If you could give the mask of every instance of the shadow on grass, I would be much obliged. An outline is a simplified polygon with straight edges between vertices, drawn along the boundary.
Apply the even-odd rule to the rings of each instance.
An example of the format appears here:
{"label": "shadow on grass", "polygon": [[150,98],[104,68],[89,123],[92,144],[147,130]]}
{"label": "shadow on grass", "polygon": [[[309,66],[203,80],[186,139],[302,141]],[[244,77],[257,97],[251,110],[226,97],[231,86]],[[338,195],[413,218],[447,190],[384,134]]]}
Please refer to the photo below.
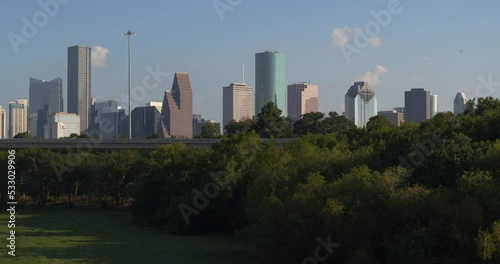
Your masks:
{"label": "shadow on grass", "polygon": [[19,263],[194,263],[255,263],[255,257],[250,252],[250,247],[230,239],[224,238],[170,236],[154,229],[131,224],[128,211],[124,210],[43,209],[26,209],[20,211],[16,231],[18,235],[16,252]]}

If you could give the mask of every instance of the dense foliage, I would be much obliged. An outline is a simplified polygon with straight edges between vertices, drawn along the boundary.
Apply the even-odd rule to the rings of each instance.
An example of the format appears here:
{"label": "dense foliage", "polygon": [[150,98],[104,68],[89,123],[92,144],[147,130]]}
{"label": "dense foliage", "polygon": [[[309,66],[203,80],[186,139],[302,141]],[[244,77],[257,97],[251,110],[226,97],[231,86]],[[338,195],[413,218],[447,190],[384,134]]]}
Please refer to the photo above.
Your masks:
{"label": "dense foliage", "polygon": [[[311,258],[320,263],[500,263],[500,99],[482,98],[469,104],[467,112],[458,116],[443,112],[421,124],[405,123],[399,127],[380,117],[372,118],[365,129],[355,128],[335,113],[306,115],[294,128],[296,139],[277,148],[274,142],[261,143],[260,136],[275,137],[287,133],[286,119],[277,119],[278,114],[270,108],[266,118],[232,123],[233,131],[210,149],[195,149],[181,144],[167,145],[155,151],[142,153],[130,150],[98,153],[61,153],[43,150],[21,150],[17,155],[21,195],[26,194],[42,204],[55,194],[67,197],[82,195],[94,200],[108,198],[117,205],[133,196],[132,217],[134,222],[181,234],[233,234],[255,243],[261,251],[262,261],[266,263],[314,263]],[[68,171],[60,176],[53,167],[59,165]],[[257,125],[274,124],[270,129],[254,129]],[[1,163],[6,165],[7,153],[0,153]],[[335,247],[321,249],[325,242]]]}

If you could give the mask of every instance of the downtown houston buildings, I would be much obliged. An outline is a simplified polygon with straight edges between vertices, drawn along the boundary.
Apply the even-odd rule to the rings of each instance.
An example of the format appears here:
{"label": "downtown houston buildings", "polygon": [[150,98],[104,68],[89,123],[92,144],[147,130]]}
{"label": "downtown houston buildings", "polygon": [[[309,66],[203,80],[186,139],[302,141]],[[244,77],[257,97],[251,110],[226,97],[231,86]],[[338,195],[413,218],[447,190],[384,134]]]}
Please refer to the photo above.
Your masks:
{"label": "downtown houston buildings", "polygon": [[431,96],[430,92],[425,90],[422,88],[414,88],[409,91],[405,91],[405,113],[404,111],[405,118],[405,122],[416,122],[414,123],[422,122],[431,118]]}

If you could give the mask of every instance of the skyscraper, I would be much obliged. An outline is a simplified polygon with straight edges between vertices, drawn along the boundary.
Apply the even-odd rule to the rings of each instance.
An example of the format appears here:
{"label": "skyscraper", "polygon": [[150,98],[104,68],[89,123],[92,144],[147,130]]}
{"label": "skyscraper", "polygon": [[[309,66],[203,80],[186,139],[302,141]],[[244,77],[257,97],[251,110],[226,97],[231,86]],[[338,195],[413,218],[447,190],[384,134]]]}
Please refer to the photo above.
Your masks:
{"label": "skyscraper", "polygon": [[7,139],[7,124],[6,120],[7,118],[5,109],[1,106],[0,107],[0,139]]}
{"label": "skyscraper", "polygon": [[[46,122],[45,117],[57,112],[64,112],[63,97],[63,82],[62,78],[57,78],[51,81],[46,81],[33,78],[30,78],[29,97],[30,106],[29,111],[29,133],[43,138],[43,127]],[[38,114],[40,110],[48,110],[45,116],[40,117]]]}
{"label": "skyscraper", "polygon": [[70,113],[75,113],[80,116],[80,127],[81,131],[87,130],[90,122],[91,100],[91,48],[86,46],[73,46],[68,48],[68,79],[67,77],[68,85],[68,102],[67,111]]}
{"label": "skyscraper", "polygon": [[255,75],[255,115],[257,116],[260,112],[262,107],[264,106],[269,102],[273,102],[282,111],[282,115],[286,117],[287,115],[287,105],[286,92],[287,88],[286,79],[286,56],[282,53],[271,51],[267,51],[265,52],[256,54]]}
{"label": "skyscraper", "polygon": [[467,102],[468,101],[467,98],[463,92],[458,92],[454,100],[454,114],[457,115],[464,112],[466,108]]}
{"label": "skyscraper", "polygon": [[359,127],[364,127],[367,123],[371,117],[377,116],[377,100],[373,88],[366,82],[356,82],[350,88],[345,96],[345,114],[346,118],[350,120]]}
{"label": "skyscraper", "polygon": [[148,104],[146,107],[136,107],[132,112],[132,138],[145,138],[152,135],[158,131],[158,126],[160,121],[161,111],[161,107],[157,107],[163,103],[152,103],[154,102]]}
{"label": "skyscraper", "polygon": [[119,106],[117,100],[105,100],[103,101],[97,101],[92,104],[91,111],[91,115],[89,127],[90,133],[94,137],[98,132],[98,136],[107,139],[115,139],[121,137],[119,136],[128,133],[128,119],[126,115],[124,110]]}
{"label": "skyscraper", "polygon": [[300,120],[303,114],[314,112],[318,112],[318,85],[312,85],[309,83],[303,82],[305,83],[300,83],[288,85],[288,96],[287,94],[288,102],[287,101],[288,109],[288,116],[291,117],[293,122]]}
{"label": "skyscraper", "polygon": [[18,134],[24,132],[28,132],[28,101],[25,99],[19,99],[15,102],[9,102],[9,138],[12,138]]}
{"label": "skyscraper", "polygon": [[430,103],[431,107],[430,111],[430,116],[431,118],[435,116],[438,112],[438,95],[431,94],[430,97]]}
{"label": "skyscraper", "polygon": [[422,122],[426,120],[430,119],[431,115],[430,92],[426,91],[422,88],[414,88],[409,91],[405,91],[405,122]]}
{"label": "skyscraper", "polygon": [[163,99],[162,109],[158,134],[165,139],[173,136],[180,138],[192,138],[193,134],[192,117],[193,119],[192,98],[192,90],[188,73],[176,72],[171,90],[165,92],[164,101]]}
{"label": "skyscraper", "polygon": [[252,118],[253,114],[253,89],[241,83],[231,83],[229,86],[223,87],[223,129],[231,120],[239,121],[245,118]]}

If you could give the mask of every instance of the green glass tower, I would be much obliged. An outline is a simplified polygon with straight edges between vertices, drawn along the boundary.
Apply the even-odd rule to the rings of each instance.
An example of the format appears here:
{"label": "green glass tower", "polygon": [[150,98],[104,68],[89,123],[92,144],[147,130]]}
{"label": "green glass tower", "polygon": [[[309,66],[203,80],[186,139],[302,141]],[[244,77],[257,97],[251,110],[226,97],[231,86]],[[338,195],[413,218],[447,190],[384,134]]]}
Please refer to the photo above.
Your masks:
{"label": "green glass tower", "polygon": [[262,107],[269,102],[274,102],[281,111],[282,109],[282,115],[287,117],[287,100],[286,95],[287,95],[286,72],[286,58],[285,54],[273,51],[268,51],[256,54],[255,87],[255,113],[256,115],[260,113]]}

